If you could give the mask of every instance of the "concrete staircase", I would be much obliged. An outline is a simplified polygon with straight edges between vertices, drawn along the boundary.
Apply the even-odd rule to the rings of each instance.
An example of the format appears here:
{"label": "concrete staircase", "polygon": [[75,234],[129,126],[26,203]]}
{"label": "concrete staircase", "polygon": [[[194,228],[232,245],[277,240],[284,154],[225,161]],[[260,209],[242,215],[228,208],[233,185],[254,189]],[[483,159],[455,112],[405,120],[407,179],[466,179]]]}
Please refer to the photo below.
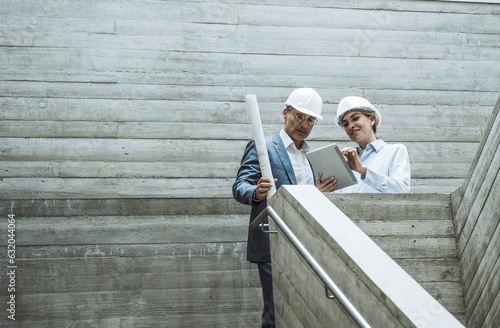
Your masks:
{"label": "concrete staircase", "polygon": [[465,324],[464,302],[460,274],[451,204],[450,194],[329,194],[328,198],[348,216],[390,256],[432,295],[437,300],[460,321]]}

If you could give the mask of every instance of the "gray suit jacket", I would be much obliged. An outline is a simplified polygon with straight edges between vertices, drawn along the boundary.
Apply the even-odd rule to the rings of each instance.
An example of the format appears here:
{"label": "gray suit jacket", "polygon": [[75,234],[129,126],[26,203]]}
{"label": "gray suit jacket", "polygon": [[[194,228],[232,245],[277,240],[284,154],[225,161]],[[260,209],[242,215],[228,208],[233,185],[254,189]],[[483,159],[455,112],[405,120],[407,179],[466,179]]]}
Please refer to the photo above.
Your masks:
{"label": "gray suit jacket", "polygon": [[[261,176],[261,172],[254,140],[251,140],[247,145],[239,168],[236,180],[233,185],[233,196],[238,202],[252,206],[250,217],[250,222],[267,207],[267,199],[260,202],[254,202],[253,196],[257,183]],[[292,164],[279,134],[277,132],[275,135],[266,137],[266,144],[273,177],[278,180],[276,184],[276,190],[282,185],[294,185],[297,183]],[[254,262],[271,262],[270,255],[269,239],[268,235],[259,230],[255,231],[249,229],[247,251],[247,260]],[[313,170],[314,177],[316,176]]]}

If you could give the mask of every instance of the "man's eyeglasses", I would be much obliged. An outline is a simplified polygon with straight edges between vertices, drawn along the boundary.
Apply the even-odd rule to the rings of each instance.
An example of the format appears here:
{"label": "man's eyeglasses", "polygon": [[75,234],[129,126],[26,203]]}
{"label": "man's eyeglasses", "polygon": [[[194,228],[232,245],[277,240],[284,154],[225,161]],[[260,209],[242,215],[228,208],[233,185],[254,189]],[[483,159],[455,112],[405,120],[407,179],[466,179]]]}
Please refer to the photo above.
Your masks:
{"label": "man's eyeglasses", "polygon": [[[301,123],[306,119],[306,116],[300,113],[294,113],[294,115],[297,121]],[[318,121],[318,119],[314,117],[307,117],[307,121],[308,125],[312,126],[315,125]]]}

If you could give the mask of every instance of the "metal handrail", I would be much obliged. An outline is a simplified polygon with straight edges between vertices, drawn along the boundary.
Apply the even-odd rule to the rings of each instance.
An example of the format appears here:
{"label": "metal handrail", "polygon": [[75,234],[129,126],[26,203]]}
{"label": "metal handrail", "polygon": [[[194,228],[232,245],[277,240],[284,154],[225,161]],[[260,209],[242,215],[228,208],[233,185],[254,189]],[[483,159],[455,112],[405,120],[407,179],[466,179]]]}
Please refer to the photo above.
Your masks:
{"label": "metal handrail", "polygon": [[271,206],[267,206],[250,224],[250,229],[255,230],[260,227],[264,233],[276,233],[276,231],[265,231],[265,227],[268,226],[262,223],[267,216],[269,215],[290,242],[325,286],[326,297],[330,299],[336,298],[342,307],[355,322],[359,327],[372,328],[350,301],[340,289],[328,275],[318,262],[314,258],[280,217]]}

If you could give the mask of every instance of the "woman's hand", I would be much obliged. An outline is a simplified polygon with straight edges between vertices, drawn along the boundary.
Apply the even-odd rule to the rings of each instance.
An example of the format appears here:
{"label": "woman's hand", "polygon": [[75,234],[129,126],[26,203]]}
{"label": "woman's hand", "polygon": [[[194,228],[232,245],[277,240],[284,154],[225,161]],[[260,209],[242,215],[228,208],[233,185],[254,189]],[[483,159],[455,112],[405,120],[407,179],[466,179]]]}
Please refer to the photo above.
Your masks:
{"label": "woman's hand", "polygon": [[367,171],[367,167],[362,165],[358,155],[357,150],[350,147],[348,147],[341,150],[342,154],[346,157],[349,167],[353,170],[358,172],[363,176],[365,176]]}

